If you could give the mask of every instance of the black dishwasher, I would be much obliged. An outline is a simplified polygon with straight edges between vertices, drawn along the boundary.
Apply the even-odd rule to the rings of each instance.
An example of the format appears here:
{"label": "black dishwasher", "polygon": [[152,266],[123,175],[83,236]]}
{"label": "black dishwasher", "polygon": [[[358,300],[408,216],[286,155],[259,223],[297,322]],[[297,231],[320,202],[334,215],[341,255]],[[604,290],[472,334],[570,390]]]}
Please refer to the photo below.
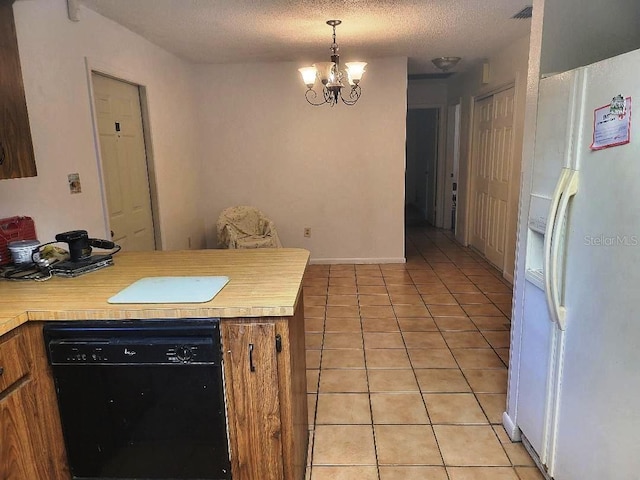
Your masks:
{"label": "black dishwasher", "polygon": [[52,322],[45,325],[44,334],[49,361],[52,366],[69,465],[74,479],[152,479],[219,480],[231,478],[223,389],[219,319],[182,319],[178,320],[144,320]]}

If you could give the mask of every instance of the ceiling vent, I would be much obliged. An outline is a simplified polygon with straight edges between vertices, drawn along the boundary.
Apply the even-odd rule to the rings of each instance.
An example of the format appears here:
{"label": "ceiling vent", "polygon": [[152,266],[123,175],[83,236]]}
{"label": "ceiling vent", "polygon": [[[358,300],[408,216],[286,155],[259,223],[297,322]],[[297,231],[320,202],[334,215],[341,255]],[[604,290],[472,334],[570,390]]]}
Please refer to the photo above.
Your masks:
{"label": "ceiling vent", "polygon": [[527,6],[519,12],[515,14],[512,18],[513,19],[530,19],[532,16],[532,6]]}

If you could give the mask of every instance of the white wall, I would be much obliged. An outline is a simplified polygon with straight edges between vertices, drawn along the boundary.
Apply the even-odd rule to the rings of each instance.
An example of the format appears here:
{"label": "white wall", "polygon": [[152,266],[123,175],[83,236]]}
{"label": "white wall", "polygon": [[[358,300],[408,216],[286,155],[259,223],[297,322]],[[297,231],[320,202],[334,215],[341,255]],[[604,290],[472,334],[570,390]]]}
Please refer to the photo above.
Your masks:
{"label": "white wall", "polygon": [[[85,60],[101,71],[143,85],[148,96],[155,180],[158,188],[161,235],[164,249],[187,249],[189,236],[193,248],[215,245],[213,230],[219,212],[228,205],[247,203],[260,206],[276,221],[285,245],[309,248],[315,260],[404,261],[404,192],[406,95],[407,83],[406,58],[371,59],[363,83],[363,95],[357,106],[313,107],[306,103],[296,63],[219,66],[189,65],[124,28],[83,7],[78,24],[68,20],[65,0],[23,0],[14,4],[19,47],[38,172],[38,177],[0,181],[0,217],[23,215],[33,216],[40,240],[50,240],[57,232],[79,228],[87,229],[92,236],[108,236],[104,223],[97,154],[93,132],[90,95]],[[83,193],[71,196],[67,183],[68,173],[80,173]],[[302,236],[303,227],[313,228],[309,239]]]}
{"label": "white wall", "polygon": [[568,0],[547,0],[544,4],[544,18],[540,64],[542,74],[558,73],[596,62],[600,60],[640,48],[640,0],[612,0],[602,1]]}
{"label": "white wall", "polygon": [[[342,261],[365,262],[404,261],[404,209],[405,130],[407,77],[406,58],[370,59],[362,84],[362,97],[355,106],[313,107],[304,98],[305,88],[294,63],[249,64],[198,67],[196,76],[200,108],[201,134],[204,150],[203,199],[207,213],[205,218],[209,245],[215,246],[215,220],[226,206],[245,204],[255,205],[275,221],[284,246],[308,248],[315,262]],[[311,238],[303,237],[303,227],[311,227]]]}
{"label": "white wall", "polygon": [[516,258],[512,315],[507,405],[507,409],[503,416],[503,424],[512,441],[517,441],[521,439],[520,431],[516,426],[518,422],[517,413],[517,404],[522,330],[523,326],[521,320],[524,307],[524,296],[527,244],[528,218],[536,132],[537,110],[540,73],[540,64],[543,35],[543,13],[545,9],[545,0],[534,0],[529,50],[529,64],[527,78],[527,89],[525,103],[523,146],[522,150],[521,179],[518,221]]}
{"label": "white wall", "polygon": [[468,236],[471,223],[468,197],[470,186],[469,168],[472,143],[472,126],[473,107],[475,99],[496,91],[511,84],[515,84],[514,138],[513,149],[514,153],[511,177],[511,188],[509,197],[506,258],[503,275],[512,282],[515,265],[515,253],[521,162],[522,141],[524,132],[524,108],[526,99],[529,43],[529,35],[513,42],[504,49],[491,56],[487,60],[490,66],[490,81],[486,84],[482,84],[482,64],[464,74],[455,77],[449,85],[449,104],[461,103],[460,156],[458,200],[456,238],[463,244],[468,244]]}
{"label": "white wall", "polygon": [[[156,178],[159,194],[160,224],[164,249],[187,248],[187,237],[192,236],[192,248],[204,245],[204,231],[199,205],[199,178],[201,163],[195,118],[196,101],[191,89],[191,66],[133,33],[83,7],[80,12],[81,22],[68,21],[66,0],[25,0],[13,4],[25,90],[38,172],[38,177],[0,181],[0,218],[15,215],[27,215],[34,218],[40,241],[52,241],[54,233],[77,228],[87,229],[92,236],[107,236],[104,225],[96,149],[94,143],[89,91],[85,59],[107,71],[146,86],[148,96]],[[67,183],[67,173],[80,173],[82,194],[70,195]]]}

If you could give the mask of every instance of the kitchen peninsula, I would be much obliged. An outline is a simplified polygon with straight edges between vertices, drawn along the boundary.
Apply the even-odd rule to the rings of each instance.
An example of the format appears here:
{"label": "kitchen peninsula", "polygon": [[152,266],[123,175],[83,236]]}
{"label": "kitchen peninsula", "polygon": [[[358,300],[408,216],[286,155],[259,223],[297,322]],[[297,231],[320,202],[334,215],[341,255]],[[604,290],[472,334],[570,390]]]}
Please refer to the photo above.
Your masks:
{"label": "kitchen peninsula", "polygon": [[[303,480],[308,442],[302,281],[310,253],[301,249],[256,249],[252,250],[212,250],[161,252],[123,252],[114,257],[115,265],[77,278],[53,278],[44,282],[0,282],[0,375],[0,478],[69,480],[53,382],[47,361],[42,333],[44,322],[57,321],[207,318],[220,318],[225,382],[225,394],[231,453],[232,476],[233,480]],[[141,278],[158,276],[228,276],[230,281],[210,302],[170,304],[110,304],[106,300]],[[251,369],[245,360],[250,351],[252,355]]]}

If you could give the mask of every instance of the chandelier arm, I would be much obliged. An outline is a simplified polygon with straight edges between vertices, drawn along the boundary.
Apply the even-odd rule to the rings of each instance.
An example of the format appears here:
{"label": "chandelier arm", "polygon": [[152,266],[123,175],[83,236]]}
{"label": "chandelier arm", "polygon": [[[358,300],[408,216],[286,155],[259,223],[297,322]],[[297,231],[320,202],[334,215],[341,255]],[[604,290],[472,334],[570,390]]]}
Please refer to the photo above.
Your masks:
{"label": "chandelier arm", "polygon": [[314,106],[320,106],[326,103],[327,103],[326,95],[327,94],[323,95],[323,100],[319,102],[314,101],[318,96],[317,92],[310,88],[305,92],[305,98],[309,104],[310,104]]}
{"label": "chandelier arm", "polygon": [[360,85],[355,85],[350,89],[348,100],[347,98],[346,100],[344,96],[341,96],[341,101],[342,99],[343,103],[350,106],[355,104],[359,99],[361,95],[361,90],[359,86]]}

